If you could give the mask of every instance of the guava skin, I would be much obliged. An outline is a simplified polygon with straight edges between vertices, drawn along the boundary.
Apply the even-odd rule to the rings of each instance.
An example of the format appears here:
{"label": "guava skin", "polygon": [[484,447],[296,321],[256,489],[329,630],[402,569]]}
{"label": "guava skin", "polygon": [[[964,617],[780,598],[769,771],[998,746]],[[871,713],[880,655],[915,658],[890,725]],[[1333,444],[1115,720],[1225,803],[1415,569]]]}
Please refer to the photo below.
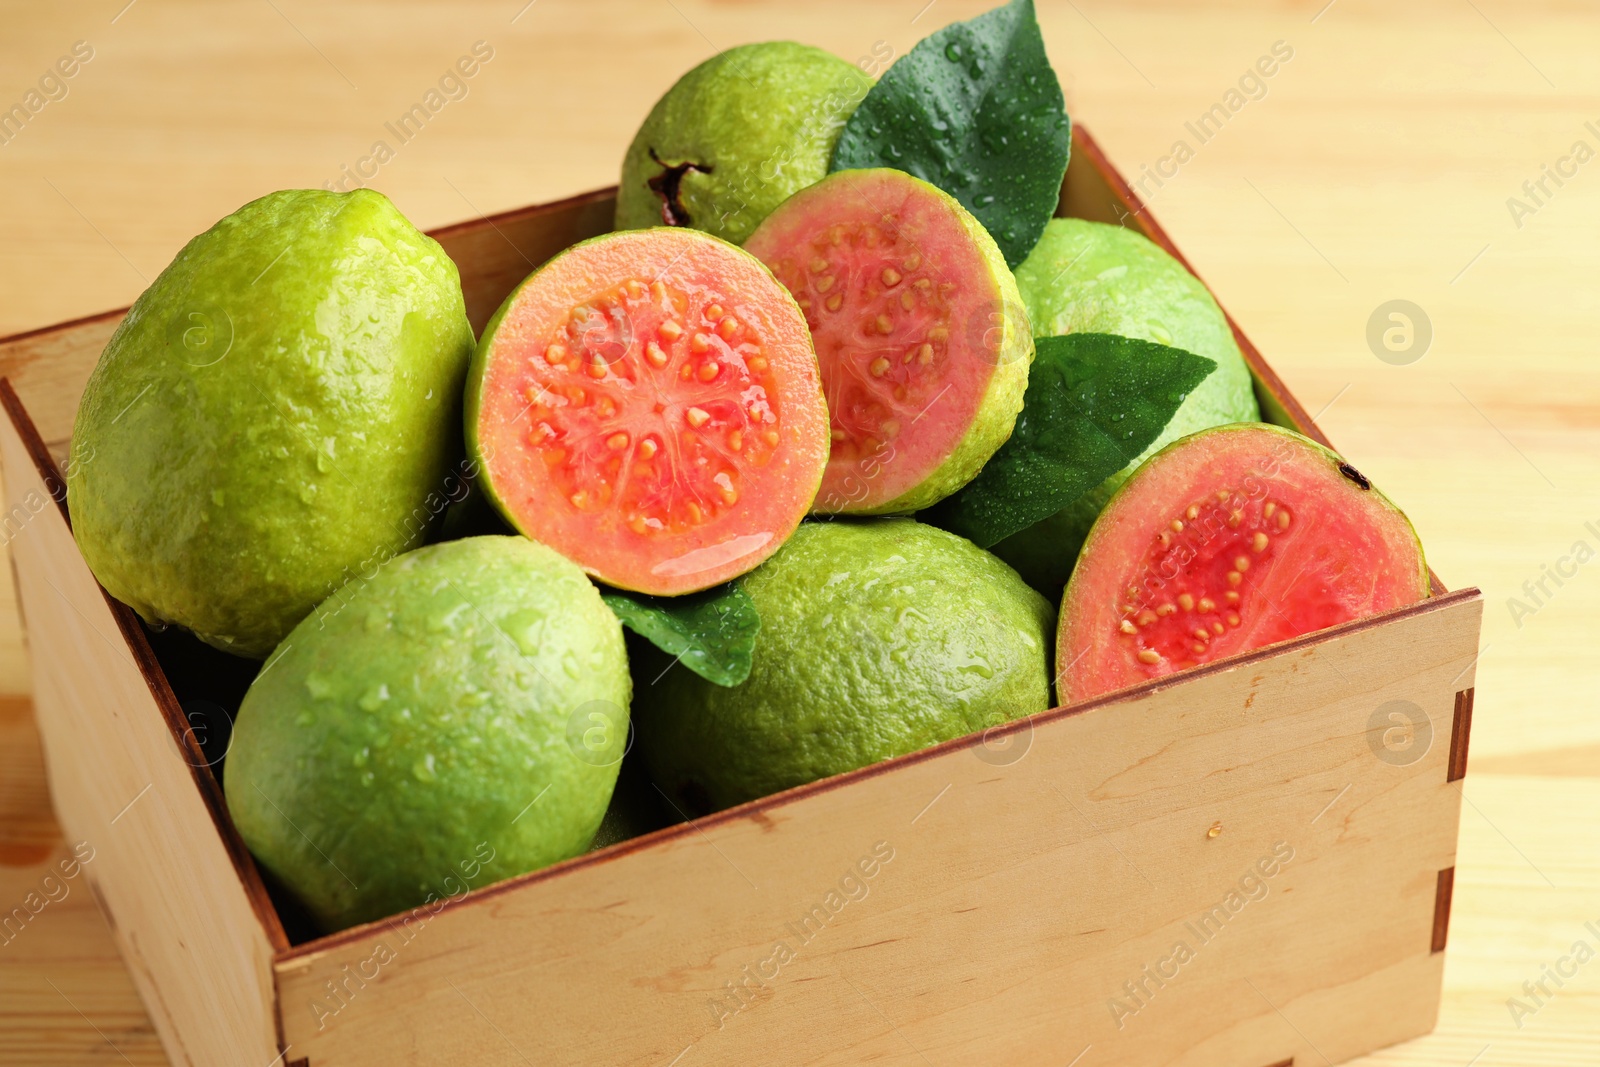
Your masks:
{"label": "guava skin", "polygon": [[1119,226],[1076,219],[1051,219],[1037,247],[1016,270],[1016,280],[1037,337],[1080,332],[1112,333],[1179,348],[1215,361],[1218,367],[1190,393],[1158,438],[1128,466],[1056,514],[994,545],[992,550],[1049,599],[1057,602],[1093,520],[1134,469],[1172,441],[1213,426],[1260,419],[1251,376],[1223,313],[1205,286],[1175,259],[1136,231]]}
{"label": "guava skin", "polygon": [[368,921],[574,856],[586,849],[608,807],[623,752],[631,685],[620,624],[580,569],[553,551],[515,535],[470,538],[415,550],[352,584],[295,628],[249,689],[238,714],[224,781],[234,824],[258,861],[299,900],[325,931]]}
{"label": "guava skin", "polygon": [[847,61],[816,47],[783,41],[742,45],[721,53],[690,70],[655,104],[624,156],[614,225],[620,230],[665,225],[690,225],[740,245],[770,212],[793,193],[823,178],[842,127],[874,82],[872,78]]}
{"label": "guava skin", "polygon": [[734,689],[717,686],[675,667],[650,689],[637,718],[640,748],[656,783],[689,815],[725,807],[873,763],[1049,708],[1049,659],[1055,617],[1051,606],[1003,563],[960,537],[904,518],[807,522],[768,562],[742,579],[762,618],[750,678]]}
{"label": "guava skin", "polygon": [[381,193],[292,190],[254,200],[192,240],[135,303],[108,343],[84,391],[73,432],[76,461],[68,477],[68,499],[78,546],[101,585],[152,624],[178,624],[224,652],[262,659],[318,603],[353,575],[420,544],[446,500],[461,455],[460,394],[474,344],[456,267],[434,241],[418,232]]}

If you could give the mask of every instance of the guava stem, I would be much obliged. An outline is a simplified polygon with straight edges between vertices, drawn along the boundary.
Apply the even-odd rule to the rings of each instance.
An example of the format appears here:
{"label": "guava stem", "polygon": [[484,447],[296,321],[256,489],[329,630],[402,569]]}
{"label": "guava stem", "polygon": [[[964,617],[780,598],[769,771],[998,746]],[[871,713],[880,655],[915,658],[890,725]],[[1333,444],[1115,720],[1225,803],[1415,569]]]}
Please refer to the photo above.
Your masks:
{"label": "guava stem", "polygon": [[713,167],[690,162],[673,165],[666,164],[652,147],[647,150],[652,160],[663,169],[661,173],[647,180],[648,187],[662,199],[662,219],[666,226],[691,226],[691,221],[688,213],[680,201],[680,187],[684,175],[690,171],[706,174],[712,173]]}

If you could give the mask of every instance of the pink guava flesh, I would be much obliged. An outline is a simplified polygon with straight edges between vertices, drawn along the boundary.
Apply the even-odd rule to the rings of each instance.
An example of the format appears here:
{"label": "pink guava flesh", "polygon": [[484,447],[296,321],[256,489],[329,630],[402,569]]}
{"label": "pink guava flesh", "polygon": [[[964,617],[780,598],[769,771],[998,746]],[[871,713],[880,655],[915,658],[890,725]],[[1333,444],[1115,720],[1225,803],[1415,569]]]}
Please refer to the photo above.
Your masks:
{"label": "pink guava flesh", "polygon": [[1262,424],[1239,424],[1196,433],[1163,450],[1136,471],[1095,522],[1065,592],[1060,614],[1057,659],[1059,696],[1063,703],[1078,701],[1421,600],[1429,594],[1429,577],[1420,542],[1406,517],[1353,468],[1333,453],[1294,433]]}
{"label": "pink guava flesh", "polygon": [[733,246],[695,230],[659,228],[618,232],[576,245],[540,268],[503,305],[482,340],[468,389],[468,434],[490,496],[516,529],[564,554],[604,583],[657,595],[677,595],[710,587],[750,570],[771,555],[795,529],[811,505],[826,459],[826,413],[810,339],[798,308],[758,260]]}
{"label": "pink guava flesh", "polygon": [[814,510],[825,512],[870,512],[885,507],[920,486],[953,454],[973,426],[998,363],[1003,361],[1005,296],[980,245],[969,230],[956,203],[935,188],[896,170],[843,171],[796,194],[769,216],[745,244],[795,296],[811,329],[830,415],[831,454]]}

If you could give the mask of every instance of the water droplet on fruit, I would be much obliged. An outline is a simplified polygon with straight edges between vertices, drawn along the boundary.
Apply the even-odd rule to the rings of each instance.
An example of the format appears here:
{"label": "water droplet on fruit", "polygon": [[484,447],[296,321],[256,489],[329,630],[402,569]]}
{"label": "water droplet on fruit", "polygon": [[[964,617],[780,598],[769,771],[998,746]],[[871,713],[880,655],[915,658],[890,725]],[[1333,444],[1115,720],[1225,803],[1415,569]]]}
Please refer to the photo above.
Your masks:
{"label": "water droplet on fruit", "polygon": [[424,782],[434,782],[437,778],[437,772],[435,764],[435,756],[429,752],[414,762],[412,769],[413,776],[418,780]]}
{"label": "water droplet on fruit", "polygon": [[386,685],[380,683],[369,688],[358,701],[360,707],[369,713],[377,711],[382,705],[390,699],[390,694]]}
{"label": "water droplet on fruit", "polygon": [[469,607],[463,603],[449,610],[436,614],[427,621],[427,629],[431,633],[441,633],[452,632],[456,628],[456,624]]}
{"label": "water droplet on fruit", "polygon": [[370,747],[365,746],[353,754],[352,761],[353,766],[358,768],[365,767],[369,761],[370,755]]}
{"label": "water droplet on fruit", "polygon": [[582,671],[580,662],[574,652],[570,649],[562,656],[562,669],[571,678],[575,680],[581,677]]}
{"label": "water droplet on fruit", "polygon": [[995,672],[989,662],[980,657],[976,657],[967,663],[959,665],[958,669],[964,672],[976,674],[980,677],[986,679],[993,678]]}
{"label": "water droplet on fruit", "polygon": [[944,50],[944,54],[947,59],[952,62],[959,62],[962,57],[962,52],[959,44],[954,42],[947,44]]}

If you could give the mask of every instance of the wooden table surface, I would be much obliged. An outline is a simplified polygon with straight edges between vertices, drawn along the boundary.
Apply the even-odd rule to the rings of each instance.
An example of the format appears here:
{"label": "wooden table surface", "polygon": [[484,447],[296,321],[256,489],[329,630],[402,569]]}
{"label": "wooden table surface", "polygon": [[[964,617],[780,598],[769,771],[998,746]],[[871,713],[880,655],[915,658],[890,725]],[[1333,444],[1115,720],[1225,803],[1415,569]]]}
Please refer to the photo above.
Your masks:
{"label": "wooden table surface", "polygon": [[[1600,11],[1577,3],[1456,0],[1401,5],[1353,0],[1216,4],[1039,0],[1045,36],[1073,113],[1134,180],[1186,139],[1195,152],[1171,177],[1145,184],[1156,215],[1334,441],[1412,516],[1445,583],[1480,586],[1488,598],[1442,1015],[1437,1033],[1360,1061],[1369,1064],[1530,1067],[1600,1063],[1600,962],[1581,967],[1533,1014],[1514,1020],[1507,1003],[1580,941],[1600,949],[1600,728],[1593,669],[1600,656],[1600,567],[1584,566],[1600,545],[1600,163],[1585,165],[1600,147]],[[0,13],[0,109],[11,105],[80,40],[93,54],[0,154],[0,336],[129,303],[195,232],[264,191],[335,181],[478,40],[494,56],[372,182],[423,228],[610,184],[637,123],[675,76],[720,48],[747,41],[792,37],[855,59],[887,44],[899,55],[927,32],[986,5],[969,1],[502,0],[430,4],[110,0],[46,6],[9,0]],[[0,1064],[166,1063],[92,900],[79,887],[0,948]],[[27,663],[7,577],[0,602],[0,905],[21,901],[65,848],[51,815],[30,714]],[[1402,366],[1380,361],[1366,339],[1369,317],[1392,298],[1420,305],[1434,332],[1425,356]],[[1294,56],[1203,145],[1186,129],[1281,40]]]}

